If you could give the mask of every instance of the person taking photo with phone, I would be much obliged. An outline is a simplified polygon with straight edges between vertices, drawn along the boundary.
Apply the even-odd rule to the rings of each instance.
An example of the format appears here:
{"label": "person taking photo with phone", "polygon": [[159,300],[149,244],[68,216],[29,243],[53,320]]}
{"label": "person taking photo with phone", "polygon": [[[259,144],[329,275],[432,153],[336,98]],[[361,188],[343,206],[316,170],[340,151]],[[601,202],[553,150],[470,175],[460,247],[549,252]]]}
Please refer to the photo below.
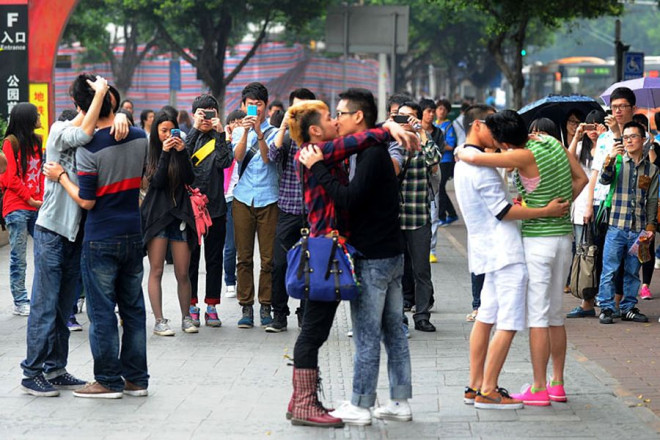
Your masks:
{"label": "person taking photo with phone", "polygon": [[[227,209],[224,194],[224,169],[230,167],[234,156],[230,145],[227,141],[222,124],[218,116],[219,106],[217,101],[212,95],[204,94],[195,98],[192,105],[193,125],[185,141],[187,150],[191,157],[195,178],[192,186],[197,188],[208,197],[207,208],[213,222],[204,238],[204,247],[206,267],[206,281],[205,302],[207,306],[204,316],[206,325],[212,327],[221,327],[221,322],[216,307],[219,305],[222,285],[223,251],[225,239],[226,219]],[[191,284],[191,297],[190,314],[195,326],[200,326],[200,310],[198,306],[198,277],[201,246],[195,246],[191,255],[189,273]]]}
{"label": "person taking photo with phone", "polygon": [[188,271],[191,253],[197,246],[194,217],[191,204],[185,186],[193,183],[195,177],[189,154],[180,136],[177,120],[167,113],[161,111],[155,117],[150,134],[146,175],[149,185],[147,192],[141,207],[142,227],[145,244],[150,265],[148,285],[148,294],[156,321],[153,333],[160,336],[173,336],[174,332],[163,315],[162,304],[162,278],[168,244],[171,246],[178,295],[182,318],[182,330],[187,333],[198,333],[189,312],[191,293],[191,285]]}

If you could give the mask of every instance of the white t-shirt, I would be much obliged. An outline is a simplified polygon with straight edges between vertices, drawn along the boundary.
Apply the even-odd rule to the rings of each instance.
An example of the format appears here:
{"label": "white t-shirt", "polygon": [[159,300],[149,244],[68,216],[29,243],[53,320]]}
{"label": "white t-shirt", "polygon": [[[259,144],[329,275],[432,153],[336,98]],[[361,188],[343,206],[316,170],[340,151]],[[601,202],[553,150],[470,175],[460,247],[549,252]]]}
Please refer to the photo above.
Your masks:
{"label": "white t-shirt", "polygon": [[[582,225],[587,203],[588,186],[587,184],[573,202],[571,206],[571,217],[573,224]],[[580,163],[582,169],[588,177],[590,176],[593,169]],[[577,145],[576,154],[579,157],[582,151],[582,141],[579,141]],[[596,160],[594,159],[592,162]]]}
{"label": "white t-shirt", "polygon": [[514,263],[525,263],[523,247],[520,231],[519,222],[512,220],[500,220],[496,217],[511,203],[504,183],[497,169],[472,165],[460,160],[455,166],[454,175],[454,182],[456,195],[468,232],[468,254],[469,268],[472,273],[481,274],[495,271]]}

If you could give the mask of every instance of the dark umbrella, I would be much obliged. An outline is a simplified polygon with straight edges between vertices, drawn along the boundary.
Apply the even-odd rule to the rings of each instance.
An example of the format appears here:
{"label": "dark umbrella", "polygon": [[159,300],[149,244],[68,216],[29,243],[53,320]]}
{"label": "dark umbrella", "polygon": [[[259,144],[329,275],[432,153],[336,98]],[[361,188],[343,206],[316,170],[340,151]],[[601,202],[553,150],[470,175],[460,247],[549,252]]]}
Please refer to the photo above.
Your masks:
{"label": "dark umbrella", "polygon": [[553,121],[557,126],[561,134],[561,142],[566,136],[566,129],[565,124],[568,116],[572,111],[576,110],[580,112],[585,116],[593,110],[603,111],[603,107],[594,99],[588,96],[579,94],[567,95],[559,95],[551,94],[523,107],[518,112],[522,117],[528,128],[535,119],[542,118],[547,118]]}

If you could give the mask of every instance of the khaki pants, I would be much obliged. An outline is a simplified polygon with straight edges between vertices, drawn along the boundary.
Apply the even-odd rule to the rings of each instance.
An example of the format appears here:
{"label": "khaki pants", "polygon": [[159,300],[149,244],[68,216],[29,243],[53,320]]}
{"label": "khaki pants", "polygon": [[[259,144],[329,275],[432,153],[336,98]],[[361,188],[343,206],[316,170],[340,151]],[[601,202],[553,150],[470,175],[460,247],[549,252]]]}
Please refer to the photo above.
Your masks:
{"label": "khaki pants", "polygon": [[234,237],[237,254],[237,296],[240,306],[250,306],[254,304],[255,289],[254,284],[253,263],[255,232],[258,238],[261,263],[259,279],[258,300],[261,305],[270,305],[272,292],[272,264],[273,250],[278,214],[277,202],[261,208],[250,207],[234,198],[233,205]]}

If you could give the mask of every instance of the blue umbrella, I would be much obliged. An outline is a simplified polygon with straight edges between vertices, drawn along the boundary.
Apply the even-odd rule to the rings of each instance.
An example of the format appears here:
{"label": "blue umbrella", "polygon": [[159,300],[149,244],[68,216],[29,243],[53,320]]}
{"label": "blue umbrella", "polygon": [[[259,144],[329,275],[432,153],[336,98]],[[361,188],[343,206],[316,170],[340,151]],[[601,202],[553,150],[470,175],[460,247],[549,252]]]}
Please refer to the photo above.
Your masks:
{"label": "blue umbrella", "polygon": [[604,102],[609,106],[611,93],[618,87],[626,87],[632,90],[636,97],[636,106],[640,108],[655,108],[660,107],[660,78],[643,77],[635,79],[618,82],[610,86],[601,96]]}

